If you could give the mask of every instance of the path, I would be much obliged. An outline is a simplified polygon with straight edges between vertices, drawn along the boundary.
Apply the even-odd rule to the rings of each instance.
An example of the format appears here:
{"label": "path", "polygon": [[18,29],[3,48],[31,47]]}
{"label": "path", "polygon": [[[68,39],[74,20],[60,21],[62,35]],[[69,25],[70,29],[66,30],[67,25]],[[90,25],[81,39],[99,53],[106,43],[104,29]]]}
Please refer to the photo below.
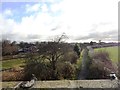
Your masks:
{"label": "path", "polygon": [[88,62],[89,58],[88,60],[88,54],[91,56],[95,55],[94,54],[94,49],[90,46],[86,46],[88,47],[84,49],[83,52],[82,65],[81,70],[78,77],[78,80],[84,80],[87,76],[88,72],[87,68],[87,64],[89,61]]}
{"label": "path", "polygon": [[87,67],[88,55],[88,50],[86,49],[84,49],[83,52],[82,64],[80,74],[79,72],[78,80],[82,80],[86,78],[88,72]]}

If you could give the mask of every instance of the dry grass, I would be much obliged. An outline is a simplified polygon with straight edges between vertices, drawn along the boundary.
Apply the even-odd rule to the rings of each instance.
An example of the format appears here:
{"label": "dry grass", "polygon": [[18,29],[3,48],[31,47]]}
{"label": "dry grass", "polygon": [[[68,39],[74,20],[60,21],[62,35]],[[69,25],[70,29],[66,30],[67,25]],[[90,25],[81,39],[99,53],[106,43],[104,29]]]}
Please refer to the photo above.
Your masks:
{"label": "dry grass", "polygon": [[2,72],[2,81],[11,81],[22,80],[23,76],[23,71],[22,70],[18,70],[14,69],[10,71],[6,71]]}

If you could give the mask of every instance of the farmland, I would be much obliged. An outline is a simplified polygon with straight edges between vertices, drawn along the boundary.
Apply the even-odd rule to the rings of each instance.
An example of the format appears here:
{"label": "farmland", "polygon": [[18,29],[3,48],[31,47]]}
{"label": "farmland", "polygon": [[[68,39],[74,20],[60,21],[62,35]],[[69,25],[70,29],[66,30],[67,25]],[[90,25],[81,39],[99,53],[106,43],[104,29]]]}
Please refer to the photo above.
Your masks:
{"label": "farmland", "polygon": [[[107,51],[109,54],[111,60],[115,63],[119,62],[118,61],[118,47],[116,46],[114,47],[109,47],[99,48],[95,49],[95,52],[102,51]],[[119,48],[120,50],[120,47]]]}
{"label": "farmland", "polygon": [[[2,65],[0,66],[2,69],[15,68],[13,67],[18,68],[22,66],[25,65],[24,61],[25,63],[25,59],[9,59],[11,60],[2,61]],[[110,57],[111,60],[115,63],[119,62],[118,61],[118,47],[105,47],[103,48],[99,48],[95,49],[95,52],[102,51],[107,51],[109,53]],[[81,60],[77,60],[79,61]],[[120,49],[120,48],[119,47],[119,49]],[[81,62],[79,62],[79,63],[80,63]]]}
{"label": "farmland", "polygon": [[[90,66],[90,62],[88,65],[88,63],[91,59],[89,58],[87,54],[90,49],[88,47],[88,49],[84,46],[83,48],[81,45],[82,49],[79,56],[79,53],[76,51],[79,51],[79,47],[77,50],[75,47],[76,45],[78,48],[78,44],[72,45],[64,43],[55,43],[51,42],[44,44],[40,44],[40,46],[38,48],[39,52],[35,52],[29,51],[22,53],[24,55],[26,55],[27,62],[24,57],[16,57],[20,54],[14,56],[14,54],[10,56],[14,58],[3,59],[1,67],[2,67],[3,74],[3,81],[11,81],[20,80],[24,80],[24,78],[28,77],[29,80],[31,73],[34,73],[38,79],[39,80],[52,80],[57,79],[55,80],[72,79],[84,79],[89,78],[88,75],[93,75],[86,72],[88,72],[86,68]],[[97,52],[103,50],[107,51],[110,55],[110,59],[114,62],[117,63],[118,59],[118,48],[116,47],[108,47],[104,48],[98,48],[94,50],[92,48],[93,52],[92,55],[94,55],[94,51]],[[98,76],[97,78],[104,78],[101,74],[101,77]],[[94,74],[92,78],[94,79],[95,75]],[[6,57],[10,55],[8,55],[3,56]],[[41,55],[41,57],[38,57],[38,55]],[[57,60],[56,61],[56,62],[53,61]],[[91,69],[90,69],[91,71],[93,70]],[[49,74],[46,73],[50,72],[49,73]],[[40,71],[42,72],[37,72]],[[19,53],[21,54],[21,52]],[[26,61],[26,63],[24,62]],[[116,63],[115,65],[117,65]],[[29,57],[31,58],[28,58]],[[101,65],[102,67],[102,64]],[[56,73],[57,72],[59,73]]]}

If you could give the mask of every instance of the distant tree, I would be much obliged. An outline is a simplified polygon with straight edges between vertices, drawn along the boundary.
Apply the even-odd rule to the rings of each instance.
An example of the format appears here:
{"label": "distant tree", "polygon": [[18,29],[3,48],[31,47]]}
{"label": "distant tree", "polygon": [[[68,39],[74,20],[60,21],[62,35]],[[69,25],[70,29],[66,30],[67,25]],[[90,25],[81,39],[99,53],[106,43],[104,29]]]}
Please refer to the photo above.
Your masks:
{"label": "distant tree", "polygon": [[11,42],[11,45],[16,45],[17,43],[18,42],[15,41]]}
{"label": "distant tree", "polygon": [[24,47],[24,42],[23,41],[19,43],[20,48],[24,48],[25,46]]}
{"label": "distant tree", "polygon": [[93,45],[93,41],[92,42],[91,40],[90,45]]}
{"label": "distant tree", "polygon": [[79,57],[80,55],[80,50],[78,45],[76,44],[75,43],[74,50],[77,54]]}
{"label": "distant tree", "polygon": [[16,41],[14,41],[11,43],[12,53],[13,54],[17,54],[18,52],[19,47]]}
{"label": "distant tree", "polygon": [[99,40],[99,44],[101,45],[101,40]]}
{"label": "distant tree", "polygon": [[11,43],[11,42],[7,40],[3,40],[2,43],[2,55],[5,56],[3,55],[8,55],[12,54]]}
{"label": "distant tree", "polygon": [[16,41],[11,42],[10,40],[3,40],[2,43],[2,55],[6,55],[15,54],[18,52],[18,44],[17,46]]}
{"label": "distant tree", "polygon": [[19,44],[20,48],[29,48],[31,46],[30,43],[21,41]]}
{"label": "distant tree", "polygon": [[86,46],[82,43],[79,44],[81,51],[86,47]]}
{"label": "distant tree", "polygon": [[35,43],[36,48],[37,47],[38,47],[40,43],[37,41]]}

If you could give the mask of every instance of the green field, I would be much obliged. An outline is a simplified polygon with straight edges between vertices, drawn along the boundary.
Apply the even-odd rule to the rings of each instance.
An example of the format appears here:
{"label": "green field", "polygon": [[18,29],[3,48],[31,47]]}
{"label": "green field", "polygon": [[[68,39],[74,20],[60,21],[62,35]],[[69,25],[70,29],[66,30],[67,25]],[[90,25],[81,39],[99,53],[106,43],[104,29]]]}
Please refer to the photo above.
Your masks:
{"label": "green field", "polygon": [[24,65],[25,60],[23,59],[12,59],[10,60],[2,61],[2,69],[14,68],[15,67],[16,68]]}
{"label": "green field", "polygon": [[[95,49],[95,53],[96,52],[103,50],[101,51],[107,51],[109,53],[110,57],[111,60],[116,63],[118,62],[118,47],[116,46],[112,47],[108,47],[100,48]],[[119,48],[120,50],[120,47]]]}

